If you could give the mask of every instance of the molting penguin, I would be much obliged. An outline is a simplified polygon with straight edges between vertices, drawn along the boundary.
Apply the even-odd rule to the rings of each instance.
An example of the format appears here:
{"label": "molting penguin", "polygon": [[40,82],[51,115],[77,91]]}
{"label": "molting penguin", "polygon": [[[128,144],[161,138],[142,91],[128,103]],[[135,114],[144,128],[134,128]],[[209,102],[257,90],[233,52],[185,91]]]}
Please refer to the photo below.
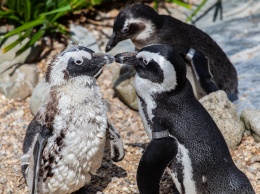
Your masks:
{"label": "molting penguin", "polygon": [[219,89],[224,90],[232,101],[236,100],[238,91],[237,88],[238,84],[237,73],[234,67],[225,54],[215,41],[205,33],[194,26],[182,22],[170,16],[164,15],[160,15],[152,8],[144,4],[135,4],[126,7],[120,11],[114,22],[113,29],[113,33],[106,47],[106,52],[110,51],[119,42],[126,39],[131,39],[132,41],[138,49],[151,44],[168,44],[173,45],[178,52],[188,61],[190,61],[191,66],[187,66],[188,71],[187,75],[188,79],[195,82],[194,89],[199,98],[207,94],[215,91]]}
{"label": "molting penguin", "polygon": [[137,183],[140,194],[158,194],[160,179],[166,167],[170,174],[178,190],[182,194],[254,194],[253,188],[247,178],[235,165],[232,159],[225,141],[220,131],[208,113],[195,97],[192,91],[192,87],[186,77],[186,68],[185,63],[182,58],[173,47],[166,45],[153,45],[142,48],[139,52],[128,53],[124,53],[116,55],[116,62],[133,65],[136,70],[134,84],[139,101],[139,110],[143,125],[151,140],[140,161],[137,172]]}
{"label": "molting penguin", "polygon": [[113,56],[107,54],[95,53],[91,50],[82,46],[72,46],[57,56],[57,57],[48,67],[46,75],[46,86],[49,92],[44,104],[39,110],[34,118],[28,126],[23,145],[23,155],[21,159],[22,171],[28,186],[32,194],[39,193],[70,193],[75,191],[84,186],[84,184],[90,181],[91,175],[96,173],[96,170],[100,167],[103,155],[103,151],[106,140],[113,139],[110,142],[112,160],[117,161],[122,160],[124,156],[124,152],[122,142],[116,129],[108,122],[105,104],[103,103],[99,88],[96,84],[95,77],[101,70],[104,65],[114,62]]}

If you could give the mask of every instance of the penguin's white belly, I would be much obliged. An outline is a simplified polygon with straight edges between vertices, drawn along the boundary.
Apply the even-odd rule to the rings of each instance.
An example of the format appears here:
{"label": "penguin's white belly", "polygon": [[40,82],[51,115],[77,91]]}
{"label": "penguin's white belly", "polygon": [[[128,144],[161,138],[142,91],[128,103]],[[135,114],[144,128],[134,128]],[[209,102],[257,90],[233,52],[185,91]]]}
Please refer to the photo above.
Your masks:
{"label": "penguin's white belly", "polygon": [[[91,178],[91,174],[95,174],[97,169],[100,167],[102,160],[106,134],[107,122],[106,109],[98,95],[91,97],[92,100],[87,99],[81,102],[85,103],[77,103],[73,104],[73,99],[66,95],[61,95],[59,102],[59,114],[55,116],[53,125],[54,129],[53,134],[48,140],[43,153],[43,156],[50,161],[50,154],[54,156],[54,162],[41,163],[45,168],[48,164],[51,168],[52,176],[47,176],[46,180],[42,182],[42,189],[43,193],[71,193],[83,187]],[[61,146],[57,144],[57,137],[63,137]],[[47,171],[44,171],[46,176]]]}
{"label": "penguin's white belly", "polygon": [[[178,190],[181,194],[197,194],[197,192],[195,182],[193,179],[193,169],[191,164],[191,160],[189,156],[189,151],[185,148],[186,147],[178,142],[178,152],[171,165],[167,169],[168,172],[171,176]],[[178,174],[183,177],[182,178],[183,182],[181,182],[178,178]],[[181,188],[182,184],[184,188],[184,193],[183,193]],[[178,164],[178,168],[177,166]]]}
{"label": "penguin's white belly", "polygon": [[194,72],[190,65],[186,65],[187,69],[187,76],[186,76],[187,78],[190,82],[192,86],[193,92],[196,98],[199,99],[206,95],[206,93],[202,88],[199,83],[199,81],[198,81]]}

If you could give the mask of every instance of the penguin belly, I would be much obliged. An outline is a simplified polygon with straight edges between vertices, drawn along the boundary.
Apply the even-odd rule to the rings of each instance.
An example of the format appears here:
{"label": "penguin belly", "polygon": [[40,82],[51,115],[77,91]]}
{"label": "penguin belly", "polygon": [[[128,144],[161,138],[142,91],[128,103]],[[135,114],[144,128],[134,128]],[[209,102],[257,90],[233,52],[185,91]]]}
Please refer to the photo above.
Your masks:
{"label": "penguin belly", "polygon": [[207,95],[205,91],[202,88],[199,82],[196,77],[195,73],[191,66],[186,64],[187,72],[186,78],[187,76],[187,78],[190,82],[192,86],[193,92],[196,98],[199,99],[206,95]]}
{"label": "penguin belly", "polygon": [[172,178],[180,194],[198,194],[196,187],[196,182],[194,181],[192,164],[188,149],[185,146],[178,142],[178,152],[176,156],[170,164],[167,169],[167,171]]}
{"label": "penguin belly", "polygon": [[[106,108],[103,103],[98,90],[93,87],[89,89],[77,87],[73,84],[65,88],[61,88],[57,93],[58,102],[56,114],[53,119],[52,126],[53,130],[52,134],[48,139],[43,151],[39,173],[39,177],[37,185],[37,193],[59,193],[64,194],[71,193],[81,188],[91,179],[91,175],[96,173],[96,171],[101,165],[106,137],[107,121]],[[39,123],[43,123],[45,117],[46,107],[44,107],[39,111],[37,119]],[[32,165],[29,165],[27,176],[28,187],[31,189],[30,180],[33,180],[33,173]],[[26,154],[33,156],[33,149],[30,149]],[[70,93],[65,93],[62,91],[68,91],[69,88]]]}

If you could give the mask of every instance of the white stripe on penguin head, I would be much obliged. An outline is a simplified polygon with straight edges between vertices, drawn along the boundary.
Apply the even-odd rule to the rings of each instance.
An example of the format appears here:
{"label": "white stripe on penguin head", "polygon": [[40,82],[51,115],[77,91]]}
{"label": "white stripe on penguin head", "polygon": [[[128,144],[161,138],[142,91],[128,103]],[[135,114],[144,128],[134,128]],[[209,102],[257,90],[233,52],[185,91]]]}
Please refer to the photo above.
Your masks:
{"label": "white stripe on penguin head", "polygon": [[169,61],[163,56],[158,53],[153,53],[146,51],[141,51],[135,56],[138,58],[142,58],[146,60],[149,64],[149,61],[153,60],[159,65],[163,72],[164,79],[162,83],[155,83],[147,79],[142,78],[137,74],[136,74],[134,83],[137,94],[146,102],[147,106],[147,111],[149,119],[150,119],[151,121],[154,116],[152,113],[152,109],[156,108],[156,104],[153,99],[152,95],[156,93],[159,93],[172,90],[177,86],[177,81],[176,72],[172,63]]}

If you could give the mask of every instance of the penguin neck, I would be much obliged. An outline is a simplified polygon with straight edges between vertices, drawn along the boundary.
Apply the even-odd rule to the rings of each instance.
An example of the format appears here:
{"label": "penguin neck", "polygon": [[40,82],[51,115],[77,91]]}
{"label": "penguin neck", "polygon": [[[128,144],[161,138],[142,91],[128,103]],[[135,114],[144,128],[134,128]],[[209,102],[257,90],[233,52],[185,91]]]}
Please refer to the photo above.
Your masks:
{"label": "penguin neck", "polygon": [[162,18],[158,13],[157,15],[153,17],[157,19],[155,20],[144,20],[143,25],[144,25],[144,29],[132,37],[131,36],[131,40],[138,49],[140,49],[144,47],[145,46],[155,43],[159,43],[156,37],[160,28],[161,28],[161,18]]}

